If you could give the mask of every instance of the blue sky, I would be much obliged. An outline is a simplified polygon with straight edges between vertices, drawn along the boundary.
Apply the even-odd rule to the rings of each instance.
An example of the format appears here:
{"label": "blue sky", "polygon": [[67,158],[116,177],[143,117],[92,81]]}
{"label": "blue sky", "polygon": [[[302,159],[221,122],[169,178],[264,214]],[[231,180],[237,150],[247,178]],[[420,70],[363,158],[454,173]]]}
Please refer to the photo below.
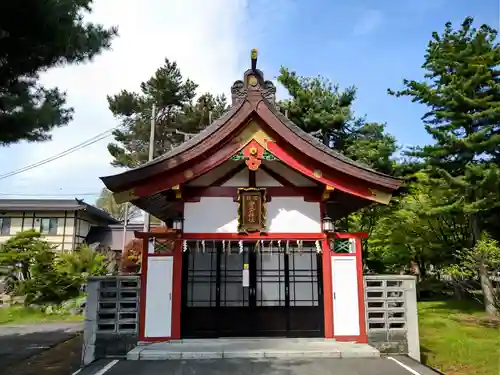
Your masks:
{"label": "blue sky", "polygon": [[[314,0],[310,1],[297,1],[286,19],[280,20],[280,27],[269,31],[268,39],[259,47],[268,72],[275,72],[279,65],[284,65],[303,75],[323,75],[337,82],[343,87],[354,85],[358,88],[358,97],[355,103],[355,109],[359,115],[366,115],[369,121],[386,122],[388,131],[396,137],[399,144],[406,146],[425,143],[431,141],[420,121],[426,107],[411,102],[409,98],[395,98],[387,95],[387,88],[396,89],[402,87],[402,78],[417,79],[423,76],[421,67],[426,46],[433,31],[442,31],[447,20],[459,25],[466,16],[474,16],[478,24],[485,23],[498,27],[499,17],[499,2],[495,0],[472,1],[468,0],[428,0],[340,1]],[[259,9],[254,9],[256,16]]]}
{"label": "blue sky", "polygon": [[[498,0],[425,0],[343,1],[309,0],[182,0],[96,0],[93,14],[88,18],[108,25],[118,25],[121,35],[113,45],[113,49],[88,64],[54,69],[42,75],[42,82],[48,86],[58,86],[67,92],[69,105],[75,107],[75,119],[69,126],[55,131],[52,141],[41,144],[20,144],[0,149],[0,158],[9,162],[0,164],[0,175],[47,158],[117,125],[107,108],[106,96],[122,89],[137,90],[140,82],[149,78],[166,56],[177,61],[184,74],[200,84],[200,90],[229,94],[230,85],[248,68],[250,48],[259,48],[259,66],[270,80],[275,77],[281,64],[303,75],[323,75],[345,87],[353,84],[359,88],[355,108],[358,115],[366,115],[368,121],[387,122],[387,131],[394,135],[401,146],[423,144],[430,141],[420,121],[424,108],[405,99],[387,96],[387,88],[399,89],[403,78],[418,79],[423,73],[420,68],[427,43],[433,31],[441,31],[448,20],[458,25],[467,16],[474,16],[477,25],[487,23],[498,28],[500,14]],[[31,198],[78,196],[92,202],[102,187],[99,176],[116,173],[117,169],[110,166],[110,158],[106,149],[109,137],[78,152],[18,175],[0,180],[0,197]]]}

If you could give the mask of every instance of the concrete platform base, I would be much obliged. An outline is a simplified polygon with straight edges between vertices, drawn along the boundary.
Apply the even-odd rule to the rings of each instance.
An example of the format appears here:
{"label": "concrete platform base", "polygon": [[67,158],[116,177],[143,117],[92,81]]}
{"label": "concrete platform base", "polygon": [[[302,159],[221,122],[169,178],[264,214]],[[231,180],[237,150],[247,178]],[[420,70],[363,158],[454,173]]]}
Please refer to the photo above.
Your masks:
{"label": "concrete platform base", "polygon": [[232,358],[379,358],[381,352],[367,344],[346,343],[323,339],[296,339],[280,338],[276,339],[264,338],[261,339],[215,339],[193,340],[183,340],[159,343],[141,344],[130,351],[127,355],[127,360],[156,360],[179,359],[209,359]]}

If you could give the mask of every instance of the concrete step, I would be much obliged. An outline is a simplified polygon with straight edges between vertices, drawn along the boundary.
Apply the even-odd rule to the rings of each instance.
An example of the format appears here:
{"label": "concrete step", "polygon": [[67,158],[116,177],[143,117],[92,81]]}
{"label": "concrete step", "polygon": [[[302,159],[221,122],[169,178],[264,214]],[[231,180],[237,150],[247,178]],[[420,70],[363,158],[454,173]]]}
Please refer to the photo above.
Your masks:
{"label": "concrete step", "polygon": [[337,342],[333,340],[303,339],[220,339],[206,340],[184,340],[173,342],[155,343],[144,345],[140,345],[130,351],[127,355],[127,360],[157,360],[180,359],[210,359],[233,358],[379,358],[381,352],[367,344],[361,344],[342,342]]}

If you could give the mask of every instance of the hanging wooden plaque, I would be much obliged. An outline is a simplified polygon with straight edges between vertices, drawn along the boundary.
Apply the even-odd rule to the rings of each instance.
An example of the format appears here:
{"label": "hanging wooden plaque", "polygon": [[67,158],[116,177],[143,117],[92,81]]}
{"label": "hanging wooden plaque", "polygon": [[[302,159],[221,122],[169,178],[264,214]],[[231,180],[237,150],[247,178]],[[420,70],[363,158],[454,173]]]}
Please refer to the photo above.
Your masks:
{"label": "hanging wooden plaque", "polygon": [[257,188],[240,188],[238,191],[239,210],[238,221],[238,232],[242,233],[261,232],[265,232],[266,228],[266,193],[265,189]]}

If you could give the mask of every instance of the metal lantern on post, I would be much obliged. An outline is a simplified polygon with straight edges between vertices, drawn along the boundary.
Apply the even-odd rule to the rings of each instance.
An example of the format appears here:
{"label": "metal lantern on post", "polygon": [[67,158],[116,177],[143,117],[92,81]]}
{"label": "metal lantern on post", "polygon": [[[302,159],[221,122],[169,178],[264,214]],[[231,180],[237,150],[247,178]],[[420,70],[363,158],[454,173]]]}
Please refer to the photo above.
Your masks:
{"label": "metal lantern on post", "polygon": [[176,218],[173,219],[172,226],[174,230],[181,232],[183,231],[183,223],[184,219],[180,213]]}
{"label": "metal lantern on post", "polygon": [[335,229],[334,221],[327,215],[323,217],[322,222],[322,229],[324,233],[333,233]]}

